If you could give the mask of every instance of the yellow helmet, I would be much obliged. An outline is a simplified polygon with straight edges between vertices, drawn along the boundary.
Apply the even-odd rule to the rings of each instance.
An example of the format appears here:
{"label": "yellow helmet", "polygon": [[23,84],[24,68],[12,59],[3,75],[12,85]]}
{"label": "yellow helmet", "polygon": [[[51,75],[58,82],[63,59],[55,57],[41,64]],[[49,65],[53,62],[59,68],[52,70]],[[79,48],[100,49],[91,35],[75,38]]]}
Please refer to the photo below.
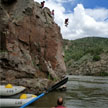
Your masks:
{"label": "yellow helmet", "polygon": [[7,88],[13,88],[12,84],[8,84],[4,87]]}
{"label": "yellow helmet", "polygon": [[26,94],[22,94],[20,97],[20,99],[27,99],[27,95]]}

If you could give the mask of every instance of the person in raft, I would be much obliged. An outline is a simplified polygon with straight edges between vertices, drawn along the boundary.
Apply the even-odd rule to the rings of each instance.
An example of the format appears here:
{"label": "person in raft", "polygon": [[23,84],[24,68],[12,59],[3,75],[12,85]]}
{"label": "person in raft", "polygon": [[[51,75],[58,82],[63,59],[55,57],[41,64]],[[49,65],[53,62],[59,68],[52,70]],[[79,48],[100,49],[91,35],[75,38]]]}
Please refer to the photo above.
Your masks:
{"label": "person in raft", "polygon": [[57,102],[57,106],[55,107],[50,107],[53,108],[67,108],[63,106],[63,98],[61,97],[59,98],[58,98]]}

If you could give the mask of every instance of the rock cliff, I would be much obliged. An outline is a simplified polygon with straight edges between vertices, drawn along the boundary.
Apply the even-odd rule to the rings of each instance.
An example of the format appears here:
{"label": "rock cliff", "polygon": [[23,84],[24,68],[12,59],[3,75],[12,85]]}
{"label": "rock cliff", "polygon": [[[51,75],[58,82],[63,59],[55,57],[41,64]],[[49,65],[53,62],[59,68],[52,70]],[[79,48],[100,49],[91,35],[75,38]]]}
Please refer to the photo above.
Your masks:
{"label": "rock cliff", "polygon": [[51,80],[55,81],[59,79],[64,75],[65,75],[66,69],[63,57],[62,42],[62,37],[60,32],[60,28],[58,26],[54,21],[51,15],[51,14],[50,10],[46,7],[42,9],[39,3],[35,2],[32,0],[0,0],[0,83],[3,84],[11,83],[12,84],[25,86],[27,87],[27,91],[34,93],[40,92],[49,85]]}

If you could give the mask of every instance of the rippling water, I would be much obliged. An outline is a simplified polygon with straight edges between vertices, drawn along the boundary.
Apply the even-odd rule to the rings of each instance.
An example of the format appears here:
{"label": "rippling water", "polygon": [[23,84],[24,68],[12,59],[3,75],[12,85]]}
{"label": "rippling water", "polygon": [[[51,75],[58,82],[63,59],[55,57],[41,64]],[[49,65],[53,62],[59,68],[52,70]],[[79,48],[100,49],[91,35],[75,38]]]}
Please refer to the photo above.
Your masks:
{"label": "rippling water", "polygon": [[84,76],[69,76],[69,80],[67,84],[67,91],[63,92],[52,92],[46,95],[38,100],[30,106],[26,108],[51,108],[52,106],[56,106],[56,104],[57,98],[62,96],[64,99],[64,105],[68,108],[108,108],[108,77],[100,77]]}
{"label": "rippling water", "polygon": [[69,76],[69,80],[67,84],[67,91],[65,92],[54,92],[50,93],[34,103],[31,107],[27,107],[30,108],[49,108],[56,105],[57,98],[61,96],[64,98],[64,105],[68,107],[66,108],[108,108],[108,77],[99,77],[83,76]]}

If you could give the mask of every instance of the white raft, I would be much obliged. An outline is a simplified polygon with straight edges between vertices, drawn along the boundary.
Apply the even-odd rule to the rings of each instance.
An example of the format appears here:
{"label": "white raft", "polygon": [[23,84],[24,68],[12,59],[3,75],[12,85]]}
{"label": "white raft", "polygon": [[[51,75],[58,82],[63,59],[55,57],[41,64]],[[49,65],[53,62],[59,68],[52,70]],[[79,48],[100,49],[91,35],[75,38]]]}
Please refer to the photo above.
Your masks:
{"label": "white raft", "polygon": [[21,86],[13,86],[10,84],[9,84],[5,86],[4,85],[0,85],[0,96],[9,96],[14,95],[23,91],[24,89],[25,91],[25,87]]}
{"label": "white raft", "polygon": [[4,99],[6,98],[1,98],[0,101],[0,108],[3,107],[3,108],[6,107],[4,108],[9,107],[19,107],[23,105],[31,100],[36,97],[38,96],[31,94],[23,94],[22,97],[24,98],[16,99],[6,99],[8,98]]}

